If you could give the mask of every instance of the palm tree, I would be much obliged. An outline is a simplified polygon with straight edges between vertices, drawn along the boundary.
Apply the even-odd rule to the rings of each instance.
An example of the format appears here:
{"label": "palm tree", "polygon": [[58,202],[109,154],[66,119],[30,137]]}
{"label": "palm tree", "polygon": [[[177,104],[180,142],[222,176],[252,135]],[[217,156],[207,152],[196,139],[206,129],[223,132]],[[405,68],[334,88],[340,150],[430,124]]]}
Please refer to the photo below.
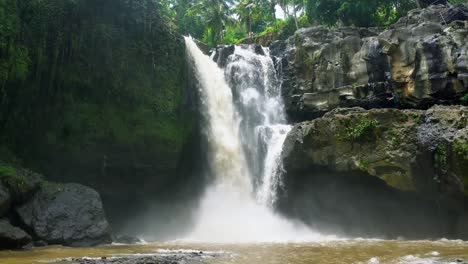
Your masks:
{"label": "palm tree", "polygon": [[200,12],[206,21],[207,29],[211,34],[211,44],[215,45],[224,41],[223,31],[226,25],[232,20],[231,16],[232,12],[232,8],[231,8],[234,4],[234,0],[200,0],[197,4],[192,7],[192,11]]}
{"label": "palm tree", "polygon": [[237,15],[238,13],[239,19],[244,25],[245,23],[246,29],[249,32],[253,31],[252,30],[252,26],[253,20],[252,16],[254,11],[257,7],[253,0],[242,0],[237,4],[236,11]]}

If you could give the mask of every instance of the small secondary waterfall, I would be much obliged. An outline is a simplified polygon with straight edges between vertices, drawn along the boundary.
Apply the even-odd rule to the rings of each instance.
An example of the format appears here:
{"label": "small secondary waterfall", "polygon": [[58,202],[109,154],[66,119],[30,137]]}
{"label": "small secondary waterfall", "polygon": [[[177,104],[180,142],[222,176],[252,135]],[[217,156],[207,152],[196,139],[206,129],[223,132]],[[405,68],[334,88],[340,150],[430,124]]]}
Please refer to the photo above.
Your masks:
{"label": "small secondary waterfall", "polygon": [[271,207],[275,199],[275,191],[281,175],[280,158],[281,148],[287,133],[291,128],[287,125],[280,93],[280,87],[272,61],[268,56],[257,55],[252,50],[236,47],[234,54],[230,56],[225,72],[214,62],[201,52],[193,40],[187,37],[185,41],[189,58],[193,64],[195,75],[198,81],[204,117],[207,123],[204,129],[209,143],[209,164],[215,177],[213,185],[208,187],[205,195],[201,202],[195,225],[192,232],[184,239],[208,242],[244,242],[313,240],[321,238],[319,234],[312,232],[304,226],[285,219],[274,213]]}

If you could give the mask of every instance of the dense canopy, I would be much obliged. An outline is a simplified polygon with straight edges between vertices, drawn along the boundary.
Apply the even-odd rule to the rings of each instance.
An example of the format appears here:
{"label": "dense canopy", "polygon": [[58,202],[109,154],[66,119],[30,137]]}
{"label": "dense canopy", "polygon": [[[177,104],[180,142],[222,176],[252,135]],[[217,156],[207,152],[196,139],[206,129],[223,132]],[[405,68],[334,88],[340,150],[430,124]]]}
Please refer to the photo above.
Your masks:
{"label": "dense canopy", "polygon": [[[235,43],[249,36],[249,31],[257,36],[272,33],[278,38],[284,38],[293,34],[298,28],[314,25],[338,26],[336,25],[367,27],[377,26],[383,27],[391,24],[410,10],[419,6],[427,5],[426,1],[405,0],[279,0],[163,0],[161,4],[165,15],[182,34],[191,35],[211,45],[222,43]],[[452,0],[451,3],[463,2],[463,0]]]}

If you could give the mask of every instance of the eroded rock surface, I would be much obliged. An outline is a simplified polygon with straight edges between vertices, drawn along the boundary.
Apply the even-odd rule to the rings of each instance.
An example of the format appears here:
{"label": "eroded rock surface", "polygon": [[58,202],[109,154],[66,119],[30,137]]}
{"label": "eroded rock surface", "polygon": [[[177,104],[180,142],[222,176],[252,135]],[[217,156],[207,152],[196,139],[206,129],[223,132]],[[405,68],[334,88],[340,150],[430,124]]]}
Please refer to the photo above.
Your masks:
{"label": "eroded rock surface", "polygon": [[390,186],[405,191],[418,191],[422,193],[438,191],[462,196],[468,194],[468,107],[454,106],[435,106],[426,111],[419,110],[376,109],[366,110],[359,108],[335,109],[321,118],[297,124],[289,134],[283,150],[284,164],[286,170],[301,170],[313,166],[325,166],[337,171],[347,171],[360,170],[384,180]]}
{"label": "eroded rock surface", "polygon": [[468,230],[465,225],[468,199],[468,107],[458,106],[435,106],[427,110],[372,109],[354,108],[336,109],[317,119],[296,124],[286,139],[283,151],[285,175],[285,192],[280,205],[289,214],[296,215],[308,221],[322,222],[326,224],[335,223],[338,227],[331,227],[332,230],[339,227],[356,228],[355,234],[384,235],[395,237],[402,235],[415,238],[440,237],[468,238]]}
{"label": "eroded rock surface", "polygon": [[279,57],[283,72],[283,91],[288,110],[294,120],[303,120],[317,117],[337,107],[347,107],[358,106],[370,109],[379,107],[425,108],[437,103],[456,103],[468,90],[468,7],[461,5],[454,6],[434,5],[427,8],[413,10],[388,29],[347,27],[335,29],[331,29],[321,26],[298,30],[294,36],[285,41],[274,42],[270,47],[272,56]]}

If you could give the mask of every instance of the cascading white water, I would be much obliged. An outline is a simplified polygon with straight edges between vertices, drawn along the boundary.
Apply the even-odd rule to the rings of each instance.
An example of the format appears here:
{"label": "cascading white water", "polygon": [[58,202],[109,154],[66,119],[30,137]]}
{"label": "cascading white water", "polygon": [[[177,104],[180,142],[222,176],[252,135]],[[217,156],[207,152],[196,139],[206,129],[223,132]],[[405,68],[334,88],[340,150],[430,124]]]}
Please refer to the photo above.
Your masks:
{"label": "cascading white water", "polygon": [[226,66],[225,75],[238,98],[235,103],[243,118],[241,125],[242,136],[241,140],[247,150],[247,158],[250,162],[251,171],[257,181],[256,195],[259,202],[271,208],[276,200],[276,193],[281,182],[282,169],[281,164],[281,153],[283,144],[292,126],[286,124],[285,110],[281,94],[281,84],[277,76],[277,72],[268,50],[264,48],[256,52],[254,46],[248,46],[244,47],[236,46],[233,54],[229,56]]}
{"label": "cascading white water", "polygon": [[[230,79],[231,88],[226,80],[224,72],[207,56],[202,53],[191,38],[186,38],[187,53],[193,64],[195,75],[199,83],[203,111],[207,124],[204,131],[209,141],[211,170],[216,179],[213,185],[208,188],[202,200],[193,231],[184,239],[192,241],[215,242],[246,242],[316,240],[323,237],[300,224],[289,221],[275,214],[268,205],[274,200],[274,190],[278,184],[279,162],[282,144],[290,127],[286,125],[278,88],[277,84],[276,76],[272,71],[273,63],[266,61],[267,57],[262,58],[247,50],[237,49],[231,57],[225,72]],[[257,187],[253,186],[252,164],[256,162],[260,163],[261,180]],[[265,150],[260,159],[254,159],[255,155],[260,154],[261,144]],[[263,65],[256,70],[250,67],[257,62]]]}

